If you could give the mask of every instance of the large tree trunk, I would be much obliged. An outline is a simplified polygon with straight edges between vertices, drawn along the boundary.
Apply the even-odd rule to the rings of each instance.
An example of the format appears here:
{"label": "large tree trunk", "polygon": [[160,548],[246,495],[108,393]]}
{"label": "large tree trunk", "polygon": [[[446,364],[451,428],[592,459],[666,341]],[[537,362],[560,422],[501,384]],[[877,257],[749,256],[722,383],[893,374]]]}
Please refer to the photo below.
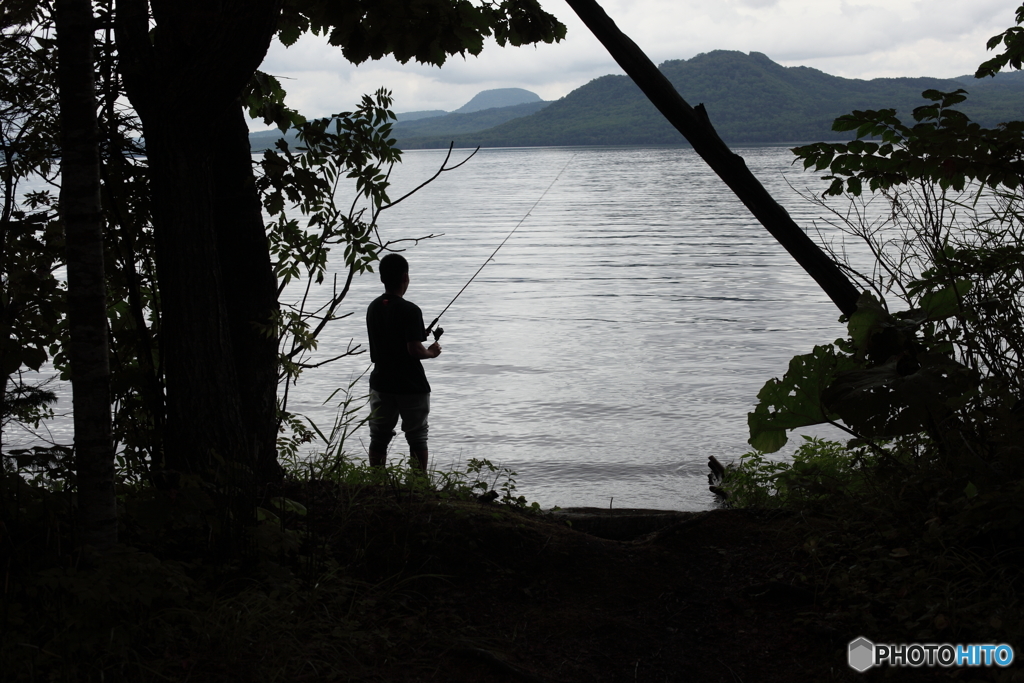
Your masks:
{"label": "large tree trunk", "polygon": [[75,449],[78,495],[79,543],[105,549],[117,542],[117,515],[113,483],[114,465],[109,394],[109,366],[101,210],[98,133],[92,57],[93,19],[90,0],[58,0],[55,9],[57,35],[62,145],[60,205],[66,236],[70,345],[68,350],[74,406]]}
{"label": "large tree trunk", "polygon": [[261,482],[279,481],[282,471],[276,460],[278,357],[278,337],[275,318],[278,310],[277,281],[273,274],[268,241],[262,216],[261,205],[255,184],[247,127],[241,103],[237,101],[222,119],[215,123],[212,142],[215,206],[215,226],[224,293],[246,428],[251,440],[256,473]]}
{"label": "large tree trunk", "polygon": [[142,121],[152,182],[157,274],[162,311],[161,334],[167,393],[165,460],[168,469],[196,473],[208,479],[225,461],[237,472],[237,464],[267,473],[275,464],[273,395],[266,378],[276,376],[276,339],[257,323],[268,320],[277,303],[268,249],[256,195],[246,138],[243,148],[236,135],[245,128],[238,97],[266,53],[280,10],[280,0],[226,0],[212,5],[206,0],[153,0],[152,5],[157,27],[151,34],[146,0],[117,0],[118,42],[127,92]]}
{"label": "large tree trunk", "polygon": [[845,315],[856,311],[859,292],[834,263],[795,223],[785,210],[770,195],[746,166],[742,158],[732,152],[716,133],[702,105],[694,109],[679,94],[667,79],[635,43],[622,33],[595,0],[565,0],[657,108],[683,135],[696,151],[735,193],[761,223],[819,285]]}
{"label": "large tree trunk", "polygon": [[152,202],[156,241],[156,263],[161,305],[161,345],[163,350],[168,412],[164,444],[165,470],[205,475],[219,471],[221,462],[246,463],[250,450],[242,415],[241,400],[214,227],[213,163],[205,143],[189,133],[176,131],[174,117],[155,114],[143,120],[147,154],[151,172]]}

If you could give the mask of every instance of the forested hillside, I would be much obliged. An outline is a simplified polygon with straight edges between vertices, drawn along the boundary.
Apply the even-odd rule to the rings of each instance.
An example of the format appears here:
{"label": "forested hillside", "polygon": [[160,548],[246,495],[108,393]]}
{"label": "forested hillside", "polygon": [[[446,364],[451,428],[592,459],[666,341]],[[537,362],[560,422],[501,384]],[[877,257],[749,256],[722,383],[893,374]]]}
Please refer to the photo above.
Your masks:
{"label": "forested hillside", "polygon": [[[852,110],[893,107],[904,117],[923,103],[919,94],[926,89],[949,91],[965,88],[971,97],[958,108],[986,127],[1024,116],[1024,81],[1000,75],[998,80],[915,78],[893,78],[866,80],[840,78],[808,67],[783,67],[762,54],[719,50],[682,60],[666,61],[660,68],[690,105],[704,104],[721,138],[730,143],[778,143],[842,138],[830,129],[833,119]],[[404,148],[445,147],[453,140],[459,146],[629,145],[640,144],[682,144],[682,138],[660,115],[628,77],[610,75],[595,79],[535,114],[510,121],[478,133],[454,131],[399,140]]]}

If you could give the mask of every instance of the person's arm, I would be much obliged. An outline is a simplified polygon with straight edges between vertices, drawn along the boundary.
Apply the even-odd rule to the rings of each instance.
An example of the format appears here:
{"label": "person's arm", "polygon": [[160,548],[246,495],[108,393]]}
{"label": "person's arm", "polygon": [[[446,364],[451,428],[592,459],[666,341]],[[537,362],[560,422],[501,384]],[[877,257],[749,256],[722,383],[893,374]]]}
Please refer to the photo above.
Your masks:
{"label": "person's arm", "polygon": [[424,359],[434,358],[440,355],[442,349],[436,341],[428,347],[424,347],[422,342],[415,341],[407,342],[407,352],[415,358]]}

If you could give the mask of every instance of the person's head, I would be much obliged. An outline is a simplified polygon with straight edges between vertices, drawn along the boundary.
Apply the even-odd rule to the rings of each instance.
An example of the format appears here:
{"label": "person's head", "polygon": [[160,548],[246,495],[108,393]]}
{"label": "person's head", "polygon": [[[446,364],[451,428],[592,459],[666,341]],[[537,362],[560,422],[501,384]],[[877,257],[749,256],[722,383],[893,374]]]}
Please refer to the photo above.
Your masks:
{"label": "person's head", "polygon": [[386,255],[380,260],[379,269],[380,280],[388,291],[400,291],[405,283],[409,272],[409,266],[407,261],[402,255],[395,253],[391,253]]}

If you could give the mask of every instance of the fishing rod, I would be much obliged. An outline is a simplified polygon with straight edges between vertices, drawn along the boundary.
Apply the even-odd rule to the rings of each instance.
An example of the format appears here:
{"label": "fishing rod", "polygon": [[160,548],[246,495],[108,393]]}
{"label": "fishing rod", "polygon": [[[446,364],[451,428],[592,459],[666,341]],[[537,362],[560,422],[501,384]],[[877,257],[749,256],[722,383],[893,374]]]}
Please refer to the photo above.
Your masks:
{"label": "fishing rod", "polygon": [[574,154],[567,162],[534,204],[486,260],[442,311],[430,324],[427,328],[425,335],[433,334],[435,342],[439,340],[444,331],[441,327],[433,329],[443,315],[473,281],[483,269],[532,213],[568,167],[576,155]]}

